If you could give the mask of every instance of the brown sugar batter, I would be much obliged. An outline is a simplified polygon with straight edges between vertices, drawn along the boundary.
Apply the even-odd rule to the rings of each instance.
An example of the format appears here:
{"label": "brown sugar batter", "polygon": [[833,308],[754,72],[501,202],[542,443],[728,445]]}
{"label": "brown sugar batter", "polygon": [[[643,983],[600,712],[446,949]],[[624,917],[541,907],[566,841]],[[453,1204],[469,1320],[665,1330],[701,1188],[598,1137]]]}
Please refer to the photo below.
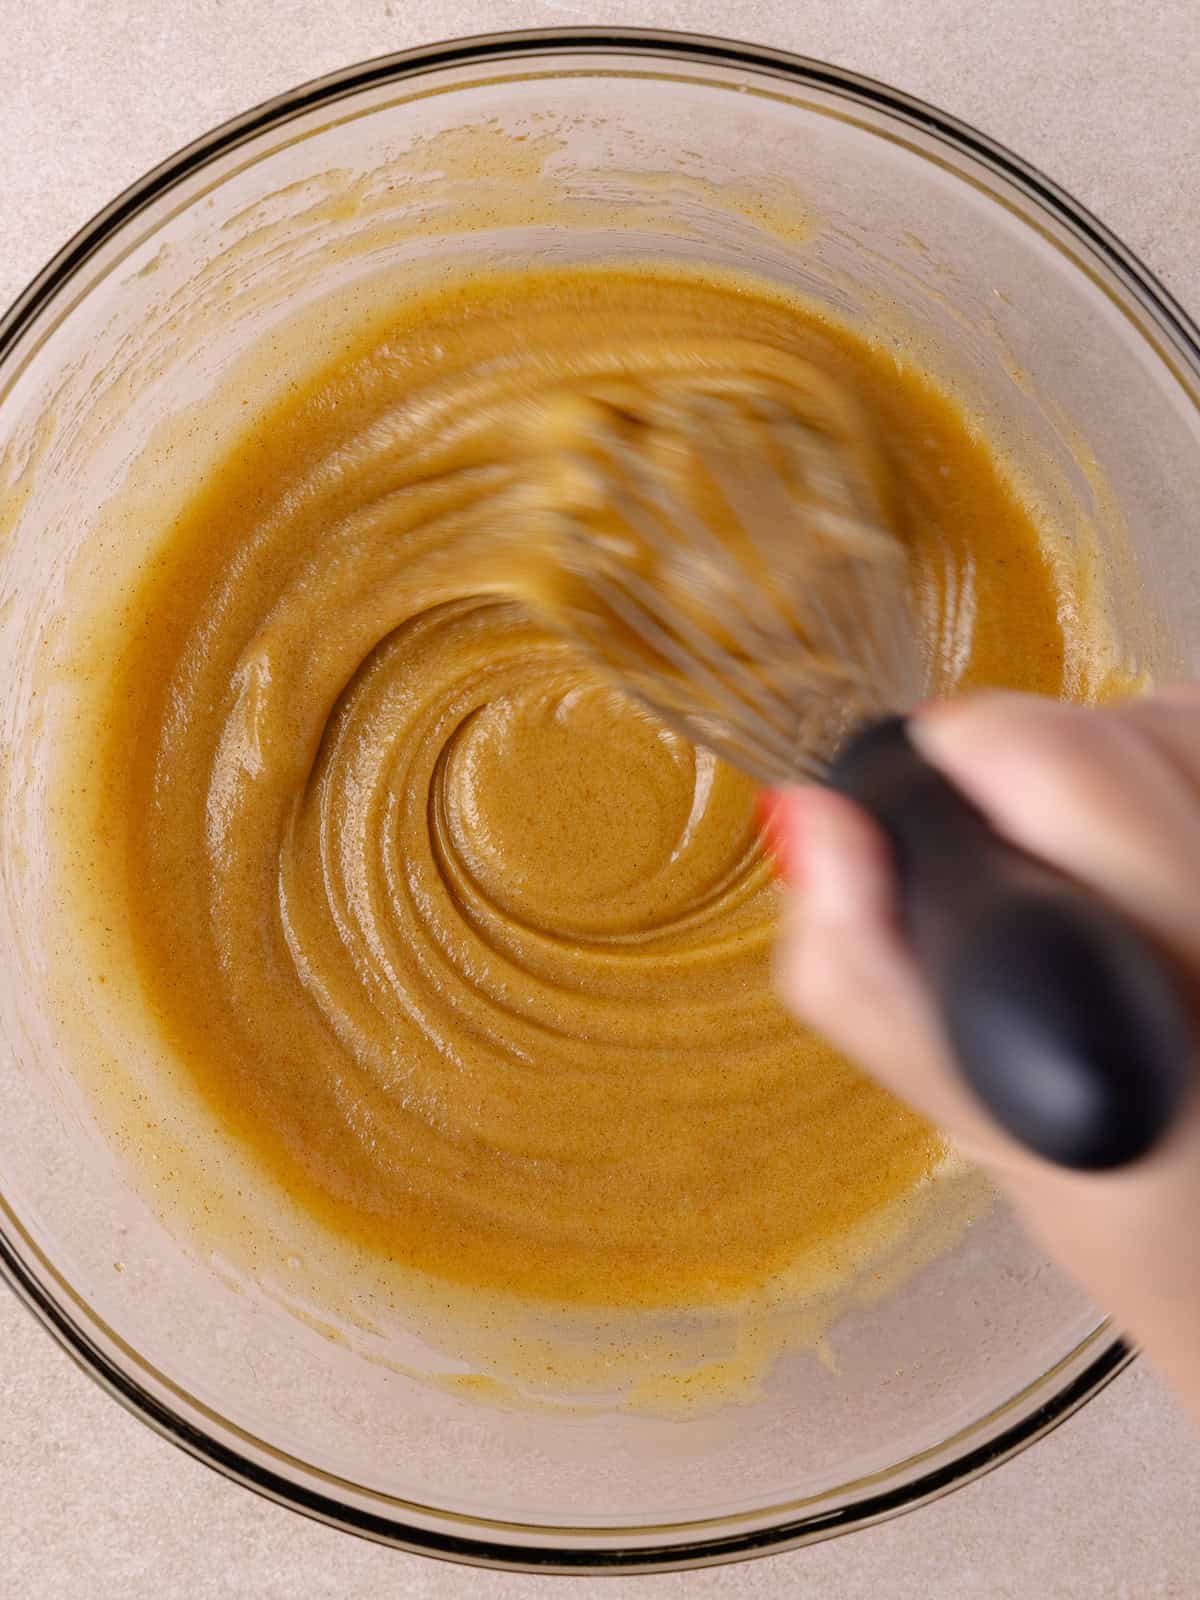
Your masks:
{"label": "brown sugar batter", "polygon": [[240,438],[168,535],[144,580],[107,720],[106,798],[147,1006],[225,1124],[312,1215],[386,1257],[460,1282],[591,1304],[697,1304],[741,1293],[855,1231],[929,1174],[943,1154],[935,1133],[784,1015],[768,973],[779,895],[755,840],[752,783],[639,711],[506,592],[495,540],[518,537],[538,411],[548,393],[728,360],[770,371],[798,356],[856,391],[884,453],[889,514],[912,549],[944,681],[1062,692],[1065,660],[1055,586],[1036,533],[983,444],[932,385],[868,343],[743,280],[569,268],[466,280],[399,309]]}

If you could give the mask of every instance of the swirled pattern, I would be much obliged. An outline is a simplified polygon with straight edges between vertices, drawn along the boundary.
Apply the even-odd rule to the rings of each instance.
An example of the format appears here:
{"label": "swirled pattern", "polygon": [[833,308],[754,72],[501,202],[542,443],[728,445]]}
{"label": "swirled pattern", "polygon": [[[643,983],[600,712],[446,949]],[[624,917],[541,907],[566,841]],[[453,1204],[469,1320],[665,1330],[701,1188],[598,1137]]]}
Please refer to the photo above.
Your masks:
{"label": "swirled pattern", "polygon": [[127,651],[113,685],[108,774],[144,993],[171,1043],[230,1127],[314,1214],[392,1258],[460,1280],[592,1303],[684,1303],[740,1292],[848,1232],[926,1175],[940,1154],[932,1132],[788,1019],[772,994],[768,966],[779,896],[755,843],[749,782],[637,710],[506,593],[495,542],[519,536],[526,457],[547,391],[724,363],[779,375],[797,353],[862,391],[891,468],[892,513],[910,536],[936,613],[946,570],[970,575],[976,617],[967,675],[1057,690],[1062,674],[1055,597],[1033,531],[951,406],[890,359],[747,285],[568,269],[459,284],[397,313],[245,435],[173,530],[137,596]]}

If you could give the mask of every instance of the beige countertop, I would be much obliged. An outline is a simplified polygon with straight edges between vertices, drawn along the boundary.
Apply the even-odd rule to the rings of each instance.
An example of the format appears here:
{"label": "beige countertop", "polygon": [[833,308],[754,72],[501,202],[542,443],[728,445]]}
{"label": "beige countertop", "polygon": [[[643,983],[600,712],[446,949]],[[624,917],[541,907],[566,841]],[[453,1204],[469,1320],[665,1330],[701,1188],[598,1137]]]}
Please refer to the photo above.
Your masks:
{"label": "beige countertop", "polygon": [[[0,302],[7,303],[58,245],[107,199],[172,150],[226,117],[301,80],[380,52],[485,29],[578,23],[640,24],[733,34],[823,57],[929,99],[1017,149],[1094,210],[1145,259],[1192,312],[1200,311],[1196,0],[1008,0],[976,9],[952,0],[605,0],[586,7],[564,0],[194,0],[0,0]],[[0,1596],[13,1600],[186,1597],[190,1600],[358,1600],[385,1595],[415,1600],[543,1600],[567,1581],[470,1571],[385,1551],[304,1521],[229,1484],[148,1432],[78,1372],[7,1291],[0,1287]],[[1200,1594],[1200,1441],[1151,1374],[1136,1367],[1054,1435],[989,1477],[923,1510],[865,1533],[759,1563],[663,1577],[573,1581],[571,1596],[828,1597],[832,1600],[1180,1600]]]}

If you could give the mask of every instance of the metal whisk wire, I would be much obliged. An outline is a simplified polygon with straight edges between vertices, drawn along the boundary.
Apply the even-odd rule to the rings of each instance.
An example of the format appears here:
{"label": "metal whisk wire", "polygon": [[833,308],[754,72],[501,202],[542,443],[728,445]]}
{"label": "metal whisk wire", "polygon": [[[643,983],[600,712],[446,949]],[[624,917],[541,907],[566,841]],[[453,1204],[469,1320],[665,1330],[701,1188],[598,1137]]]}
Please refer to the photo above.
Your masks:
{"label": "metal whisk wire", "polygon": [[[589,436],[585,464],[605,509],[604,532],[585,520],[571,520],[572,568],[583,580],[589,605],[573,619],[578,632],[653,712],[768,785],[820,776],[852,722],[909,706],[920,694],[922,666],[907,601],[904,551],[879,524],[833,439],[772,404],[699,392],[670,408],[668,436],[676,448],[667,458],[646,450],[640,434],[614,422],[597,424]],[[699,472],[707,488],[705,516],[697,510],[672,464]]]}

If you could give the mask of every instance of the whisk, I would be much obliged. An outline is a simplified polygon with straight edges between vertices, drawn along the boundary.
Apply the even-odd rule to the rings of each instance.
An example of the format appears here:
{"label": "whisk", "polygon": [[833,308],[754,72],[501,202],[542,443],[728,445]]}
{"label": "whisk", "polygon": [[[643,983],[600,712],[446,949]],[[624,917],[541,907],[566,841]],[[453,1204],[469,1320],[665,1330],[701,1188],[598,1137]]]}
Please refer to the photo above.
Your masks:
{"label": "whisk", "polygon": [[850,429],[802,415],[771,387],[707,380],[629,403],[622,390],[588,401],[559,483],[557,585],[549,605],[558,623],[584,642],[625,687],[661,718],[769,785],[820,778],[863,806],[893,847],[905,934],[937,1004],[952,1050],[969,1085],[1016,1139],[1053,1162],[1081,1169],[1115,1168],[1146,1154],[1168,1128],[1184,1093],[1192,1030],[1176,979],[1138,931],[1098,897],[998,837],[975,808],[917,753],[903,719],[927,690],[927,669],[910,609],[908,556],[886,526],[870,467]]}

